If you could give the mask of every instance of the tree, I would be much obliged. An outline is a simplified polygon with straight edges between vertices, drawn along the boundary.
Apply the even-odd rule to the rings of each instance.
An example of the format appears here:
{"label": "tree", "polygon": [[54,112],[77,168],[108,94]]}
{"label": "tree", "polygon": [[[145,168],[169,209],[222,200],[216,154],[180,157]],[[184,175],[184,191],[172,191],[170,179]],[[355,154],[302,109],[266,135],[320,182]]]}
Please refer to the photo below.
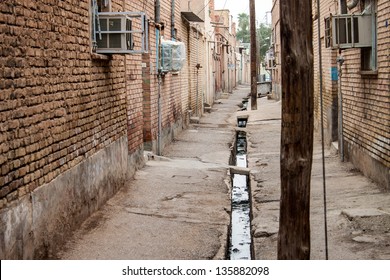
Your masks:
{"label": "tree", "polygon": [[270,41],[272,30],[270,26],[266,24],[262,23],[261,23],[259,27],[257,29],[258,47],[259,53],[259,61],[262,62],[263,62],[267,51],[269,50],[270,46]]}
{"label": "tree", "polygon": [[280,35],[281,41],[282,91],[282,117],[281,152],[281,193],[279,227],[278,244],[278,259],[310,259],[310,186],[313,146],[313,64],[312,25],[312,0],[280,0]]}
{"label": "tree", "polygon": [[236,34],[237,39],[243,43],[250,43],[250,39],[249,22],[249,15],[245,13],[240,13],[238,16],[238,31]]}

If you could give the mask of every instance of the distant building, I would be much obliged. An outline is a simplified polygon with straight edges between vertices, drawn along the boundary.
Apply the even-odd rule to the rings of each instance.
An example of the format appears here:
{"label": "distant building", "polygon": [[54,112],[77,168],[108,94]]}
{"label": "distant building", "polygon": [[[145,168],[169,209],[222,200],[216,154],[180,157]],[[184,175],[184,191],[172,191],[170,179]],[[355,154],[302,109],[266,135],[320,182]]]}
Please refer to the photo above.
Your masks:
{"label": "distant building", "polygon": [[277,100],[281,100],[281,59],[280,52],[281,48],[280,43],[280,15],[279,8],[280,10],[279,0],[273,0],[271,12],[272,18],[272,25],[271,46],[271,50],[268,54],[266,62],[266,68],[270,70],[271,74],[272,84],[272,97]]}

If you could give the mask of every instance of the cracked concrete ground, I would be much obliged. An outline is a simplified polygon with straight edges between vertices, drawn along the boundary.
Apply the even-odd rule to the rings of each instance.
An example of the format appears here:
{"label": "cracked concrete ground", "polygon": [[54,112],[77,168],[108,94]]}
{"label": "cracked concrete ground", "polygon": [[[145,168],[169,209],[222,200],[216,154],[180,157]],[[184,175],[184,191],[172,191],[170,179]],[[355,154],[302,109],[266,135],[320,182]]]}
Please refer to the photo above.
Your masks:
{"label": "cracked concrete ground", "polygon": [[[248,137],[248,165],[251,176],[252,207],[253,213],[252,227],[255,259],[276,259],[280,190],[280,102],[259,98],[257,111],[237,111],[237,106],[250,91],[249,87],[241,87],[221,103],[214,105],[213,112],[202,117],[199,124],[194,124],[177,136],[174,142],[165,148],[163,156],[147,161],[146,166],[137,172],[134,178],[100,210],[90,217],[70,239],[63,251],[57,253],[57,258],[66,259],[225,259],[230,209],[230,184],[228,163],[238,115],[249,115],[246,129]],[[362,175],[349,163],[341,163],[336,154],[326,150],[326,168],[328,215],[328,246],[330,259],[390,259],[390,195]],[[314,145],[312,175],[311,204],[311,259],[325,259],[322,182],[321,145],[317,138]]]}
{"label": "cracked concrete ground", "polygon": [[[390,194],[365,177],[348,162],[341,162],[335,152],[326,148],[325,153],[326,186],[327,192],[328,247],[329,259],[390,259]],[[251,170],[251,186],[253,201],[253,214],[252,229],[254,238],[256,259],[277,259],[277,235],[279,227],[280,169],[280,147],[281,103],[263,98],[258,100],[258,111],[247,112],[249,118],[247,127],[248,135],[248,163]],[[325,239],[321,143],[317,134],[314,143],[311,188],[311,259],[325,259]]]}
{"label": "cracked concrete ground", "polygon": [[57,253],[57,258],[64,259],[224,259],[227,248],[227,236],[230,219],[230,183],[228,173],[230,150],[234,135],[234,128],[226,121],[237,109],[236,105],[246,93],[237,93],[234,98],[222,99],[221,103],[214,106],[217,111],[202,117],[199,124],[193,124],[177,136],[174,142],[165,148],[162,157],[150,156],[144,168],[138,171],[132,180],[100,210],[89,218],[67,243],[63,251]]}

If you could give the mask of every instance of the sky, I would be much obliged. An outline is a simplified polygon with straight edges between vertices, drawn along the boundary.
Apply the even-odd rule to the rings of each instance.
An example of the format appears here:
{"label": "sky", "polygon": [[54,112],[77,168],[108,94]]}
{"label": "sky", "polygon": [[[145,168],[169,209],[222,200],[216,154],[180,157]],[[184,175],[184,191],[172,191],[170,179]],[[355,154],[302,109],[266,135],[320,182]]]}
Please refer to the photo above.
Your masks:
{"label": "sky", "polygon": [[[245,13],[249,15],[249,0],[215,0],[215,9],[229,9],[231,14],[234,18],[234,20],[238,25],[237,15],[241,13]],[[272,0],[255,0],[255,3],[257,24],[261,23],[266,23],[266,12],[271,12],[272,4]],[[269,13],[267,15],[268,19],[268,23],[271,23],[271,14]]]}

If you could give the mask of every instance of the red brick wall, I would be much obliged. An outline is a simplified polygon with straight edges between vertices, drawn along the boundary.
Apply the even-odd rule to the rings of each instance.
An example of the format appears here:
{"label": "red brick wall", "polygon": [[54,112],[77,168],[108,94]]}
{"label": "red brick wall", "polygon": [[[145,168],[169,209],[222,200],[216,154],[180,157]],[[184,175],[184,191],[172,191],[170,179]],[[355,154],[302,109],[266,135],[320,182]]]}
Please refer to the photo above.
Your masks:
{"label": "red brick wall", "polygon": [[381,162],[386,166],[390,168],[390,70],[389,57],[390,41],[389,37],[390,27],[385,27],[385,21],[389,20],[388,16],[390,12],[390,2],[385,0],[378,0],[378,12],[377,19],[378,29],[377,33],[378,37],[377,41],[378,49],[378,71],[377,75],[362,75],[360,72],[360,61],[361,55],[359,49],[354,49],[343,51],[343,55],[346,61],[343,67],[343,73],[342,88],[344,96],[345,121],[344,125],[345,137],[350,144],[359,147],[372,157]]}
{"label": "red brick wall", "polygon": [[[331,120],[327,118],[331,117],[332,104],[337,101],[337,81],[332,81],[331,76],[331,67],[337,67],[336,59],[337,55],[337,51],[330,48],[325,48],[324,39],[324,35],[325,31],[324,26],[324,18],[329,17],[329,13],[335,14],[337,13],[338,7],[334,4],[335,2],[331,0],[320,1],[320,18],[313,21],[313,44],[314,66],[314,86],[315,90],[314,103],[315,125],[317,129],[319,129],[321,116],[320,111],[321,110],[320,106],[321,98],[320,100],[319,61],[318,34],[318,21],[320,22],[322,61],[323,96],[324,116],[324,121],[325,133],[328,144],[333,141],[331,133]],[[317,9],[317,2],[313,1],[313,13],[316,13]],[[336,123],[332,125],[337,125],[337,121]],[[337,107],[336,112],[337,114]]]}
{"label": "red brick wall", "polygon": [[[1,91],[0,100],[0,198],[4,203],[32,191],[39,186],[52,180],[59,175],[126,134],[126,106],[132,105],[139,101],[130,94],[126,95],[125,79],[132,86],[125,74],[124,57],[116,54],[110,59],[94,59],[90,52],[90,34],[89,1],[66,0],[62,1],[20,1],[0,1],[0,87]],[[133,114],[127,122],[132,126]],[[137,145],[129,141],[131,150]],[[140,112],[136,107],[136,118]]]}
{"label": "red brick wall", "polygon": [[[390,45],[389,28],[386,24],[390,10],[390,2],[386,0],[377,0],[377,48],[378,68],[376,73],[372,72],[368,75],[361,71],[361,48],[341,50],[341,54],[345,60],[342,70],[343,116],[343,132],[347,156],[365,173],[375,179],[375,168],[379,173],[388,172],[390,165],[390,66]],[[335,58],[339,55],[337,50],[326,49],[322,38],[323,65],[324,113],[325,127],[329,126],[330,121],[327,112],[337,98],[337,82],[331,82],[330,68],[338,65]],[[320,115],[319,98],[318,53],[317,19],[314,23],[314,32],[315,78],[316,99],[315,114],[318,125],[319,123]],[[338,5],[333,0],[321,1],[321,36],[324,37],[324,18],[328,17],[330,13],[338,14]],[[380,182],[389,182],[388,174],[380,174]],[[360,4],[349,13],[358,13],[362,12]],[[362,156],[374,160],[369,163],[358,163],[363,161]],[[328,142],[330,138],[329,132],[327,138]],[[375,163],[381,165],[376,168]]]}
{"label": "red brick wall", "polygon": [[[151,142],[156,143],[158,135],[158,96],[159,90],[161,97],[161,114],[162,128],[163,132],[168,130],[183,117],[182,112],[183,112],[181,96],[183,89],[182,76],[183,78],[183,70],[176,74],[168,73],[162,76],[160,90],[158,83],[158,71],[156,62],[158,49],[156,49],[156,27],[154,24],[154,2],[148,2],[145,7],[148,14],[149,18],[153,20],[149,27],[149,43],[150,49],[149,54],[145,55],[143,61],[146,67],[143,69],[144,75],[144,79],[143,86],[144,90],[143,95],[143,106],[144,128],[143,130],[144,142]],[[160,33],[163,38],[167,40],[171,40],[171,1],[167,0],[162,0],[160,3],[160,23],[164,23],[164,27]],[[175,3],[175,27],[178,31],[177,39],[182,39],[181,30],[182,26],[181,23],[180,4],[177,0]],[[168,143],[168,141],[163,141],[162,146]]]}

